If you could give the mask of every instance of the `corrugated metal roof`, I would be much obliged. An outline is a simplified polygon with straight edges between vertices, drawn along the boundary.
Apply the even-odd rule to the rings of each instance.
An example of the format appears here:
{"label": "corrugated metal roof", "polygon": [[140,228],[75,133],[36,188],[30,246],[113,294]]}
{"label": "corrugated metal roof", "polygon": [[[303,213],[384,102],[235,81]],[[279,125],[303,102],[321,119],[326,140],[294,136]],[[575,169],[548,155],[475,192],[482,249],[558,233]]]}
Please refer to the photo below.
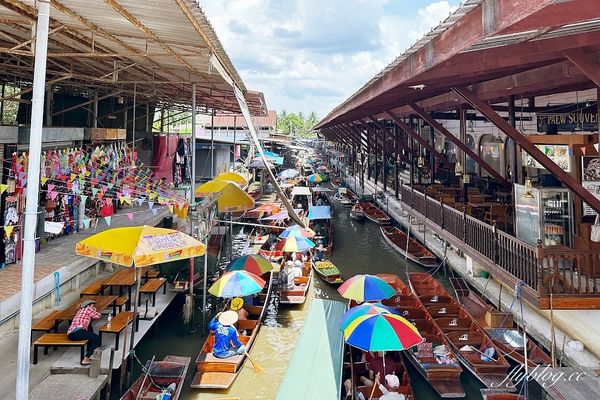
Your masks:
{"label": "corrugated metal roof", "polygon": [[[214,118],[214,127],[231,127],[235,126],[238,127],[243,128],[247,127],[246,121],[241,114],[234,115],[226,114],[216,114]],[[259,116],[253,118],[254,125],[258,128],[265,127],[276,128],[276,118],[277,118],[275,110],[268,110],[268,115],[265,117]],[[207,126],[210,126],[210,122],[209,122]]]}
{"label": "corrugated metal roof", "polygon": [[[215,57],[238,87],[249,96],[248,102],[253,114],[267,113],[261,93],[248,91],[196,0],[107,0],[103,1],[51,0],[48,79],[69,75],[60,85],[78,83],[78,87],[97,88],[102,92],[120,88],[130,93],[133,82],[137,84],[139,98],[154,98],[159,102],[176,104],[181,103],[190,104],[191,82],[197,83],[197,103],[219,110],[234,111],[239,110],[232,88],[211,64],[211,56]],[[3,33],[0,37],[1,57],[4,63],[1,73],[14,75],[25,84],[32,79],[32,70],[28,68],[33,62],[31,47],[28,42],[37,15],[35,0],[2,0],[0,8],[0,25]]]}

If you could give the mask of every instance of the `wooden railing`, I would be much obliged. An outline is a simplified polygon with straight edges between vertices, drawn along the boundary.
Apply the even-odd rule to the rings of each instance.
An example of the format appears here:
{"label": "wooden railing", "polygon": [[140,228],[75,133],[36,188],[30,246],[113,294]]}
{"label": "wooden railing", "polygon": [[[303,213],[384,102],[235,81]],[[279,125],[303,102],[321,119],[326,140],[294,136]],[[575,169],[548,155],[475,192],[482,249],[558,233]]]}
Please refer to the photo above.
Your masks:
{"label": "wooden railing", "polygon": [[556,296],[555,303],[556,308],[575,308],[576,298],[589,298],[596,295],[600,301],[600,250],[573,250],[560,247],[542,247],[540,242],[537,247],[528,244],[500,230],[450,206],[444,204],[406,185],[401,185],[400,194],[402,203],[411,208],[417,218],[421,217],[453,237],[455,241],[466,246],[478,253],[478,258],[496,269],[498,279],[511,286],[520,280],[525,283],[525,291],[538,299],[541,308],[548,308],[550,295]]}

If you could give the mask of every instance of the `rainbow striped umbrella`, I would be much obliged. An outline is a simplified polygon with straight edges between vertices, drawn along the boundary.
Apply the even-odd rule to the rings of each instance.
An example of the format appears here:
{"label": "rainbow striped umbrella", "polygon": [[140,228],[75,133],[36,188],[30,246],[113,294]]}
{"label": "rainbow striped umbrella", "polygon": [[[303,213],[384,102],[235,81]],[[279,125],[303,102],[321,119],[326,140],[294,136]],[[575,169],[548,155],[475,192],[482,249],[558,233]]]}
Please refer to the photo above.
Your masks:
{"label": "rainbow striped umbrella", "polygon": [[310,183],[319,183],[323,181],[323,179],[321,175],[319,174],[313,174],[308,176],[307,181]]}
{"label": "rainbow striped umbrella", "polygon": [[398,351],[405,350],[422,342],[423,339],[417,328],[404,318],[398,315],[389,313],[382,314],[377,313],[373,314],[366,314],[358,317],[353,320],[342,330],[347,344],[365,351]]}
{"label": "rainbow striped umbrella", "polygon": [[367,274],[359,274],[347,280],[338,288],[338,292],[345,298],[363,302],[366,301],[377,301],[389,298],[396,293],[395,289],[383,280],[375,276]]}
{"label": "rainbow striped umbrella", "polygon": [[315,247],[315,243],[308,239],[301,236],[296,236],[292,235],[285,239],[280,240],[275,246],[275,250],[286,252],[303,252]]}
{"label": "rainbow striped umbrella", "polygon": [[291,236],[298,236],[307,238],[311,238],[315,236],[315,232],[312,229],[308,228],[302,228],[298,225],[293,225],[293,226],[286,228],[279,236],[279,238],[287,238]]}
{"label": "rainbow striped umbrella", "polygon": [[273,265],[267,260],[259,254],[249,254],[237,258],[232,261],[227,265],[226,270],[229,271],[246,271],[259,276],[273,269]]}
{"label": "rainbow striped umbrella", "polygon": [[352,321],[358,317],[365,315],[384,314],[399,314],[396,310],[380,303],[366,303],[351,308],[342,315],[340,322],[342,332]]}
{"label": "rainbow striped umbrella", "polygon": [[263,279],[247,271],[232,271],[224,274],[216,281],[213,284],[208,291],[215,296],[227,298],[248,296],[249,295],[260,292],[264,287],[266,283]]}

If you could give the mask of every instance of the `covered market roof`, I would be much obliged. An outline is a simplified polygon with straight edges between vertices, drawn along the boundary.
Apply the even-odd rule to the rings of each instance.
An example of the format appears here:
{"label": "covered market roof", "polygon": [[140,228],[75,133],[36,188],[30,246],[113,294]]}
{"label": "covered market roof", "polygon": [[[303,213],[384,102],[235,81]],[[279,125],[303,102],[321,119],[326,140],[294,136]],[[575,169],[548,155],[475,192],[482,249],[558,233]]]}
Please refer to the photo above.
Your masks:
{"label": "covered market roof", "polygon": [[[197,84],[197,104],[221,111],[240,112],[231,83],[243,91],[252,115],[266,115],[266,105],[261,92],[248,91],[196,0],[107,0],[101,1],[51,0],[47,74],[47,80],[78,93],[97,90],[101,93],[131,97],[134,83],[138,98],[169,105],[190,104],[192,82]],[[2,63],[0,74],[5,81],[24,87],[30,86],[33,74],[32,30],[37,16],[35,0],[0,0],[0,56]]]}
{"label": "covered market roof", "polygon": [[363,119],[370,116],[388,118],[383,112],[389,109],[401,116],[411,115],[411,108],[404,106],[414,102],[427,111],[450,109],[466,102],[450,91],[456,86],[470,86],[472,91],[481,98],[492,102],[505,99],[512,93],[525,96],[556,92],[561,89],[581,89],[593,87],[594,83],[573,65],[572,59],[592,54],[591,62],[597,61],[600,50],[600,8],[595,1],[579,0],[562,1],[552,0],[502,0],[494,1],[468,0],[444,21],[396,59],[345,101],[330,112],[316,127],[321,129]]}

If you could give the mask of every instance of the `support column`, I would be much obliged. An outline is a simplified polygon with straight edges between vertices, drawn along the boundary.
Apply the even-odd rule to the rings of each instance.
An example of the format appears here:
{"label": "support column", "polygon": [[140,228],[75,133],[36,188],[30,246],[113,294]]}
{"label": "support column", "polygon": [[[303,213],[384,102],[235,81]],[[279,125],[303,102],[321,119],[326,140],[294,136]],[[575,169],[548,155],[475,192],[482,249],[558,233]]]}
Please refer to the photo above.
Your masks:
{"label": "support column", "polygon": [[[519,158],[518,155],[520,152],[520,147],[514,140],[510,138],[512,145],[510,157],[511,166],[510,170],[511,176],[511,181],[514,183],[519,182],[518,165]],[[508,113],[509,121],[510,125],[516,128],[515,95],[510,95],[508,105],[509,109]],[[531,106],[531,104],[528,105]]]}
{"label": "support column", "polygon": [[511,184],[498,172],[491,166],[478,156],[475,152],[470,149],[455,136],[440,124],[430,115],[414,103],[410,103],[409,106],[436,130],[442,134],[467,154],[474,160],[500,183],[506,187],[511,187]]}
{"label": "support column", "polygon": [[[213,108],[211,111],[211,147],[210,151],[211,157],[211,165],[210,169],[211,173],[211,178],[212,180],[215,176],[214,165],[214,118],[215,112]],[[264,184],[264,182],[262,179],[261,182],[261,188]],[[250,157],[254,157],[254,154],[251,154]]]}
{"label": "support column", "polygon": [[[412,115],[409,119],[409,124],[407,125],[402,121],[393,116],[393,118],[396,123],[402,122],[402,125],[399,125],[405,132],[410,137],[409,141],[410,147],[410,151],[409,155],[410,161],[409,171],[410,175],[410,185],[412,189],[414,182],[414,143],[413,139],[414,135],[409,133],[413,131],[412,130],[413,121],[412,123]],[[393,115],[388,111],[388,115],[392,116]]]}
{"label": "support column", "polygon": [[45,123],[48,127],[52,126],[52,119],[53,97],[53,85],[49,83],[47,91],[47,97],[45,103]]}
{"label": "support column", "polygon": [[[466,131],[467,127],[466,120],[466,109],[463,107],[459,107],[458,111],[459,115],[459,122],[460,138],[461,142],[465,144],[465,146],[467,142],[466,137]],[[466,168],[466,153],[459,148],[459,154],[457,158],[462,164],[463,172],[463,176],[467,173]],[[461,201],[465,202],[467,198],[466,193],[464,179],[461,175],[459,178],[458,176],[461,192]],[[454,171],[451,172],[454,173]]]}
{"label": "support column", "polygon": [[378,178],[378,174],[379,172],[378,167],[378,145],[377,130],[373,128],[372,133],[373,131],[374,155],[374,177],[375,187],[377,190]]}
{"label": "support column", "polygon": [[371,142],[372,140],[370,136],[368,130],[366,135],[367,143],[367,180],[371,181],[370,180],[371,178]]}
{"label": "support column", "polygon": [[98,125],[98,105],[99,99],[98,101],[99,95],[98,90],[96,90],[94,96],[93,103],[93,116],[92,127],[97,129]]}
{"label": "support column", "polygon": [[395,198],[398,199],[399,197],[399,160],[400,156],[399,151],[399,141],[400,143],[399,133],[395,124],[394,129],[393,135],[395,148],[394,153],[394,186]]}
{"label": "support column", "polygon": [[196,104],[196,84],[193,82],[192,87],[191,112],[192,110],[191,131],[192,135],[191,142],[192,151],[191,164],[191,180],[190,201],[192,205],[195,201],[196,174],[196,118],[197,114],[196,113],[197,109]]}
{"label": "support column", "polygon": [[25,210],[23,259],[21,273],[21,287],[16,380],[16,400],[24,400],[28,399],[31,340],[32,307],[34,292],[35,246],[35,237],[38,214],[38,204],[40,176],[40,166],[42,139],[42,131],[44,108],[44,98],[48,41],[48,33],[50,4],[49,0],[38,0],[37,5],[38,11],[35,42],[35,52],[33,86],[31,113],[30,140],[29,147],[27,201]]}
{"label": "support column", "polygon": [[137,96],[137,86],[136,82],[134,82],[133,93],[133,97],[132,126],[132,149],[135,153],[136,145],[136,118]]}
{"label": "support column", "polygon": [[586,189],[575,179],[563,170],[551,160],[522,134],[513,127],[494,111],[488,104],[477,97],[471,91],[464,87],[456,87],[453,91],[483,114],[486,118],[506,134],[513,139],[528,153],[546,169],[553,174],[563,183],[580,197],[584,201],[597,212],[600,212],[600,201]]}

